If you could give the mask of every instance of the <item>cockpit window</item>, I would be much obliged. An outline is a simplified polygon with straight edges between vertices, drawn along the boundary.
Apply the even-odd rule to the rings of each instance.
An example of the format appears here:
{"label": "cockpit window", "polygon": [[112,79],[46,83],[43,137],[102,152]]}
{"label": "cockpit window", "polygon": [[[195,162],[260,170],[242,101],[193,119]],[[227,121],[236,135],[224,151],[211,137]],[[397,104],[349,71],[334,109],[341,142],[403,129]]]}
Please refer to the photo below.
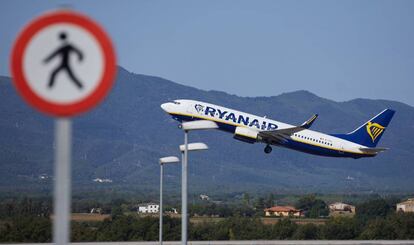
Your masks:
{"label": "cockpit window", "polygon": [[180,102],[176,101],[173,101],[174,104],[180,105]]}

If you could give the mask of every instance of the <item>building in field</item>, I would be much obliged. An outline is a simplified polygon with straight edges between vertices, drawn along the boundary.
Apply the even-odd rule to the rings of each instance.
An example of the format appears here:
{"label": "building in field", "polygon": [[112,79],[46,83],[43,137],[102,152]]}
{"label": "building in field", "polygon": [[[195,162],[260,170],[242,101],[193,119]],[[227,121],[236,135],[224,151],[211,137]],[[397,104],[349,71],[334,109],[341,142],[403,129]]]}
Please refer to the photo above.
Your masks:
{"label": "building in field", "polygon": [[158,213],[159,211],[159,204],[153,203],[143,203],[138,205],[138,213]]}
{"label": "building in field", "polygon": [[276,217],[302,217],[303,215],[303,214],[302,210],[299,210],[295,208],[292,206],[272,206],[274,207],[264,209],[265,215],[267,217],[275,216]]}
{"label": "building in field", "polygon": [[208,195],[202,194],[200,195],[199,196],[201,200],[209,201],[210,199],[210,197]]}
{"label": "building in field", "polygon": [[409,198],[408,200],[397,204],[396,211],[399,212],[414,212],[414,198]]}
{"label": "building in field", "polygon": [[338,202],[336,202],[329,205],[329,215],[332,216],[354,216],[355,214],[355,206],[349,204]]}
{"label": "building in field", "polygon": [[102,208],[92,208],[90,212],[91,214],[95,213],[100,214],[104,213],[102,211]]}
{"label": "building in field", "polygon": [[178,214],[178,210],[175,208],[166,208],[165,211],[166,214]]}

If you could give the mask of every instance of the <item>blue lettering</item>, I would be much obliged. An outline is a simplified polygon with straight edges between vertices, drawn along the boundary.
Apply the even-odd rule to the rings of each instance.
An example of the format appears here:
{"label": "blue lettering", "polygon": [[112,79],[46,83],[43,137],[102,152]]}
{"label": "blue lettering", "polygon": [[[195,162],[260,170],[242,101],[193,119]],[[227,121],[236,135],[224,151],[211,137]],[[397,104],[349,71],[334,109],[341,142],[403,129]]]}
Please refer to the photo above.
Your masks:
{"label": "blue lettering", "polygon": [[243,115],[239,115],[238,120],[239,125],[242,121],[243,123],[243,124],[247,126],[249,123],[249,117],[244,118]]}
{"label": "blue lettering", "polygon": [[272,123],[268,123],[267,130],[273,130],[278,128],[278,126],[277,125]]}
{"label": "blue lettering", "polygon": [[250,125],[248,126],[252,127],[253,125],[257,127],[258,130],[260,127],[259,123],[257,119],[253,119],[255,120],[251,121]]}
{"label": "blue lettering", "polygon": [[226,120],[230,120],[229,119],[233,121],[235,123],[236,122],[236,118],[234,114],[235,113],[230,113],[226,118]]}
{"label": "blue lettering", "polygon": [[218,115],[219,113],[219,118],[222,119],[227,112],[228,111],[221,112],[221,110],[219,109],[217,109]]}
{"label": "blue lettering", "polygon": [[214,117],[214,113],[216,112],[216,109],[209,107],[207,107],[205,111],[205,115],[211,114],[209,115],[213,117]]}
{"label": "blue lettering", "polygon": [[263,121],[261,126],[261,130],[265,130],[266,128],[266,123],[267,122]]}

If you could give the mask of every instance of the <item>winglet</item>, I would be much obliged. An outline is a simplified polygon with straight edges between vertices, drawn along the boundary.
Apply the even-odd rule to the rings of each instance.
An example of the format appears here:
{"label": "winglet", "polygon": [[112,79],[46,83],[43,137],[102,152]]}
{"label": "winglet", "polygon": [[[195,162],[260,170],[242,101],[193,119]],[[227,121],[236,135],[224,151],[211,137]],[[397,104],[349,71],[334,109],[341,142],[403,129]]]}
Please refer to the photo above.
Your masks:
{"label": "winglet", "polygon": [[313,116],[302,124],[301,127],[306,129],[310,128],[315,120],[317,119],[318,115],[319,114],[314,114]]}

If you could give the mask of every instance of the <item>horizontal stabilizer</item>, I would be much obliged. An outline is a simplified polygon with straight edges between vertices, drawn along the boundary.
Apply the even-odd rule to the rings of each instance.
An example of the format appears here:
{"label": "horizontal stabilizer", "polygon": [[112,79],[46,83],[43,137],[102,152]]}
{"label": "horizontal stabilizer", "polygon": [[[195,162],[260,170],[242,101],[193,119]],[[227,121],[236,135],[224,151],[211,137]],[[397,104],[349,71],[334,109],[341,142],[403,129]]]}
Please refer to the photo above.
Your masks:
{"label": "horizontal stabilizer", "polygon": [[360,148],[358,148],[362,151],[366,153],[373,153],[371,154],[382,152],[388,150],[388,148],[374,148],[366,147],[368,148],[362,147]]}

